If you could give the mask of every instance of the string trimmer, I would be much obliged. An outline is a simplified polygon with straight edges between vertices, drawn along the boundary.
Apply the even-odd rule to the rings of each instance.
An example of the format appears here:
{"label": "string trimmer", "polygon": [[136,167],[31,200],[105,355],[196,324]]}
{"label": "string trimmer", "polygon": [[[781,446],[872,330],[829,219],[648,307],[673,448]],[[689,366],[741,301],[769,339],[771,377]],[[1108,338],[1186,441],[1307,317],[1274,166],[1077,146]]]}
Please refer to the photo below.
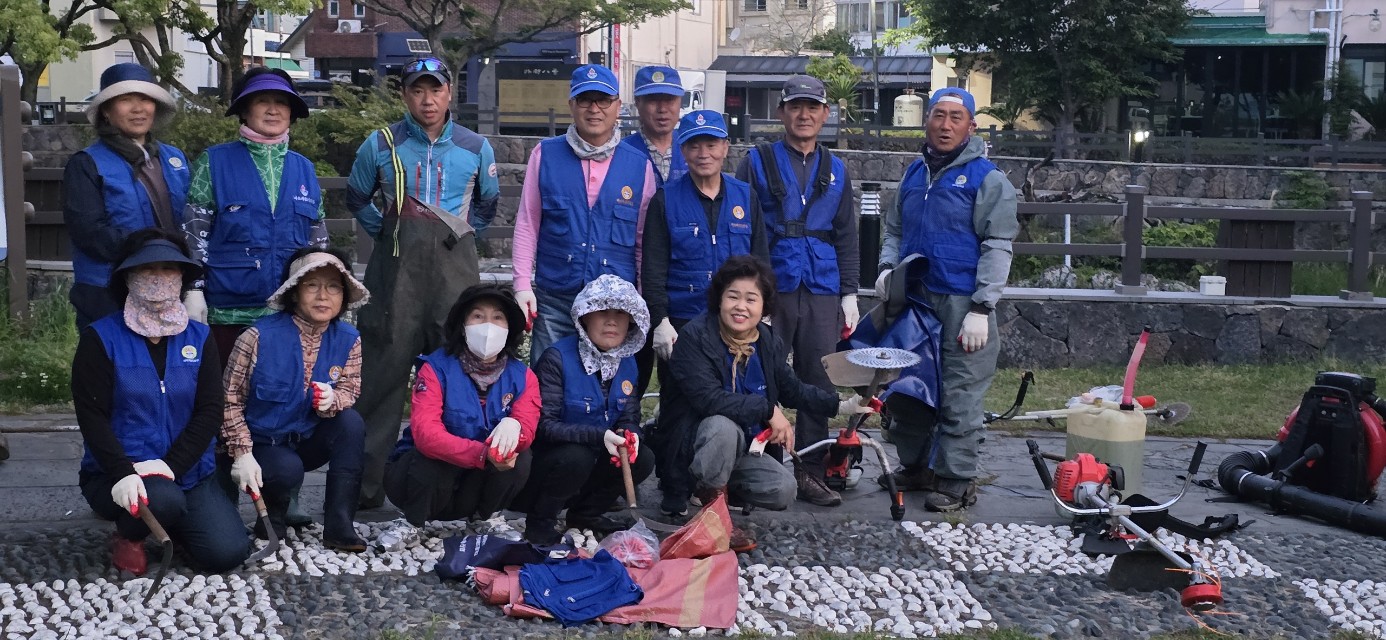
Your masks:
{"label": "string trimmer", "polygon": [[[1124,551],[1153,551],[1158,553],[1153,564],[1149,553],[1117,553],[1107,580],[1114,588],[1159,588],[1170,586],[1181,589],[1180,601],[1185,607],[1198,611],[1210,611],[1223,602],[1220,580],[1197,556],[1176,553],[1132,519],[1137,516],[1165,512],[1182,498],[1192,478],[1197,474],[1206,446],[1202,441],[1197,444],[1183,486],[1175,497],[1162,504],[1135,506],[1119,502],[1125,476],[1119,466],[1103,464],[1089,453],[1079,453],[1073,459],[1042,453],[1034,440],[1026,440],[1030,455],[1044,486],[1059,507],[1075,516],[1099,518],[1101,522],[1100,534],[1104,539],[1125,544],[1138,543],[1134,548],[1126,547]],[[1046,460],[1059,461],[1052,478]],[[1177,574],[1187,575],[1186,580]]]}

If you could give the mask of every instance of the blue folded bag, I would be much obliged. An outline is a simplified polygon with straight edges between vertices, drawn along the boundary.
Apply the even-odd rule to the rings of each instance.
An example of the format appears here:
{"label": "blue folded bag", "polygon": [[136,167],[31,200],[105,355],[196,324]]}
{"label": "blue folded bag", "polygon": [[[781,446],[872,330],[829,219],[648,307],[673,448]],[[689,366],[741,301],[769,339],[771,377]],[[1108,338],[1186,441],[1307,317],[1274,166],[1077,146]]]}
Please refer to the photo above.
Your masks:
{"label": "blue folded bag", "polygon": [[575,550],[571,545],[565,544],[538,546],[525,542],[520,542],[486,534],[474,534],[465,536],[453,536],[444,540],[443,556],[435,565],[435,570],[441,579],[465,579],[471,566],[499,570],[506,566],[523,565],[543,562],[554,554],[564,557]]}

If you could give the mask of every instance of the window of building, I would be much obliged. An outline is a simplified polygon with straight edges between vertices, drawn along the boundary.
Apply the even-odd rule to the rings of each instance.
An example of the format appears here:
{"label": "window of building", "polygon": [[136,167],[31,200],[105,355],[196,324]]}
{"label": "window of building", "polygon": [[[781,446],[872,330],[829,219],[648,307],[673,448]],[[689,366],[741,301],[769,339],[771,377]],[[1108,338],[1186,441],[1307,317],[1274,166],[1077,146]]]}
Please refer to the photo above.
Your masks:
{"label": "window of building", "polygon": [[409,52],[415,54],[431,54],[431,47],[429,43],[426,39],[407,39],[406,44]]}
{"label": "window of building", "polygon": [[691,0],[691,15],[701,15],[701,0]]}
{"label": "window of building", "polygon": [[354,16],[357,18],[364,18],[366,14],[366,7],[362,4],[354,4]]}
{"label": "window of building", "polygon": [[810,5],[810,0],[787,0],[786,2],[787,8],[794,8],[800,10],[808,10]]}
{"label": "window of building", "polygon": [[766,0],[744,0],[743,9],[746,12],[763,12],[767,11]]}
{"label": "window of building", "polygon": [[133,51],[113,51],[115,62],[116,64],[125,63],[135,63],[135,56]]}
{"label": "window of building", "polygon": [[338,0],[330,0],[327,4],[327,12],[328,16],[333,18],[338,17],[339,13],[339,4]]}

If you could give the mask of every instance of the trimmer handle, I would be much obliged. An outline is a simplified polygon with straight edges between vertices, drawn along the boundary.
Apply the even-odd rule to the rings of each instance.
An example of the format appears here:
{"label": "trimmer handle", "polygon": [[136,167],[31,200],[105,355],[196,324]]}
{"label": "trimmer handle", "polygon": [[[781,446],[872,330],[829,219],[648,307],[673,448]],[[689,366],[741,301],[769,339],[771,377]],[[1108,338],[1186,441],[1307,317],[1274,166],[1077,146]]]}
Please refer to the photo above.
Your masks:
{"label": "trimmer handle", "polygon": [[1052,490],[1053,484],[1052,478],[1043,454],[1040,450],[1038,443],[1034,440],[1027,440],[1026,444],[1035,467],[1043,485],[1046,490]]}
{"label": "trimmer handle", "polygon": [[1196,445],[1195,451],[1190,463],[1188,474],[1192,476],[1196,475],[1201,465],[1202,460],[1208,444],[1200,440]]}

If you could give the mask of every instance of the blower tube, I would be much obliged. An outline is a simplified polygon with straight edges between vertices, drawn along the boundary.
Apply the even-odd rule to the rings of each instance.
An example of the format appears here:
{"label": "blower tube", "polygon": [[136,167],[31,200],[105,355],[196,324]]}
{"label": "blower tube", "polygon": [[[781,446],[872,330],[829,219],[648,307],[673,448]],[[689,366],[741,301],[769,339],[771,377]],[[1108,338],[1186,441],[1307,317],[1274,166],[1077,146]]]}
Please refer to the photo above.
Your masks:
{"label": "blower tube", "polygon": [[1119,407],[1122,411],[1130,411],[1136,409],[1133,402],[1134,385],[1138,368],[1148,343],[1151,327],[1146,326],[1141,333],[1129,359],[1125,374],[1122,393],[1121,403]]}
{"label": "blower tube", "polygon": [[1355,531],[1386,538],[1386,510],[1376,509],[1361,503],[1319,493],[1302,486],[1294,485],[1265,476],[1280,453],[1280,444],[1263,451],[1241,451],[1228,456],[1219,466],[1218,475],[1220,483],[1227,492],[1287,513],[1312,517]]}

